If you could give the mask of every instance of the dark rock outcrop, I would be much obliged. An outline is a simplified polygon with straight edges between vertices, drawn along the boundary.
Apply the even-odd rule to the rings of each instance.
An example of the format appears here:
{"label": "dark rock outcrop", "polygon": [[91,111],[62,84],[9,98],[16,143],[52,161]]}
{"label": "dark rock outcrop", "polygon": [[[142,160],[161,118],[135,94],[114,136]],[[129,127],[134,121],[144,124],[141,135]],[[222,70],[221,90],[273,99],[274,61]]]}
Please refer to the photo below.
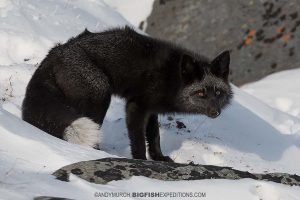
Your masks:
{"label": "dark rock outcrop", "polygon": [[188,164],[184,164],[164,162],[150,161],[138,160],[123,158],[105,158],[103,159],[79,162],[64,167],[54,172],[53,175],[57,177],[57,179],[64,181],[68,181],[71,173],[87,181],[98,184],[105,184],[111,181],[116,180],[128,179],[133,176],[143,176],[155,179],[168,181],[191,180],[214,179],[235,179],[250,178],[256,180],[261,180],[270,181],[283,184],[290,185],[300,186],[300,176],[283,173],[255,174],[243,171],[235,170],[231,168],[207,165],[197,165],[192,163]]}
{"label": "dark rock outcrop", "polygon": [[152,36],[179,43],[204,55],[212,57],[219,53],[224,49],[228,49],[232,51],[231,81],[238,85],[257,80],[273,72],[299,67],[293,64],[300,61],[300,45],[300,5],[299,0],[282,1],[280,0],[244,0],[246,1],[234,0],[219,1],[213,0],[155,0],[152,13],[147,20],[147,25],[146,32]]}

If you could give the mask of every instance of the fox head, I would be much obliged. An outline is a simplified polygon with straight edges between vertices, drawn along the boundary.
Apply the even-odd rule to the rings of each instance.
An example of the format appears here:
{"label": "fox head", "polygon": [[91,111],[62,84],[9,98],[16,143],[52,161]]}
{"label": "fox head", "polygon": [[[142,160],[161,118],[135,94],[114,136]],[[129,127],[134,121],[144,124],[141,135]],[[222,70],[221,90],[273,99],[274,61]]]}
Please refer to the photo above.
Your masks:
{"label": "fox head", "polygon": [[177,97],[177,100],[180,111],[186,113],[203,114],[211,118],[215,118],[221,114],[221,110],[229,104],[232,97],[232,91],[228,79],[229,72],[230,56],[229,51],[225,51],[220,54],[210,62],[208,60],[189,55],[183,55],[180,64],[181,74],[183,85]]}

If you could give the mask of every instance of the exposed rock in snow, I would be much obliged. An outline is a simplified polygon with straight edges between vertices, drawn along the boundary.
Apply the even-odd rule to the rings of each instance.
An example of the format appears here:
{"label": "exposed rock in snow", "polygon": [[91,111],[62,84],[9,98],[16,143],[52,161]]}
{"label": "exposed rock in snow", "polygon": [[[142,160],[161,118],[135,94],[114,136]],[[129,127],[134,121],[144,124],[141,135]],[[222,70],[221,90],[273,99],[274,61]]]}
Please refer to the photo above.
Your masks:
{"label": "exposed rock in snow", "polygon": [[73,174],[89,182],[99,184],[105,184],[111,181],[118,180],[128,179],[134,176],[142,176],[167,181],[193,180],[214,179],[226,179],[233,180],[245,178],[250,178],[256,180],[272,181],[273,182],[294,186],[300,186],[300,176],[296,175],[292,175],[285,173],[279,173],[257,174],[236,170],[228,167],[222,167],[210,165],[197,165],[192,163],[188,164],[182,164],[169,162],[149,161],[121,158],[103,158],[103,159],[88,161],[84,161],[63,167],[53,173],[60,181],[69,181],[69,175]]}

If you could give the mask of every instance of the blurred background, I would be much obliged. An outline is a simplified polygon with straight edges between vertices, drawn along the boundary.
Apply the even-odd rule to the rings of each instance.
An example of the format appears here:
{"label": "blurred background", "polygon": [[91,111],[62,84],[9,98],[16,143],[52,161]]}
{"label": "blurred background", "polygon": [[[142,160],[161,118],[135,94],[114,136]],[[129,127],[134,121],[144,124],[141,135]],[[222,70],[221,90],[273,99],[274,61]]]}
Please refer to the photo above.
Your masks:
{"label": "blurred background", "polygon": [[231,51],[232,64],[231,65],[231,81],[238,86],[258,80],[265,76],[278,71],[300,67],[300,54],[298,53],[300,46],[300,0],[228,0],[224,1],[218,0],[155,0],[153,3],[153,8],[149,16],[139,24],[139,28],[152,36],[178,43],[201,54],[210,57],[214,57],[223,50],[227,49]]}

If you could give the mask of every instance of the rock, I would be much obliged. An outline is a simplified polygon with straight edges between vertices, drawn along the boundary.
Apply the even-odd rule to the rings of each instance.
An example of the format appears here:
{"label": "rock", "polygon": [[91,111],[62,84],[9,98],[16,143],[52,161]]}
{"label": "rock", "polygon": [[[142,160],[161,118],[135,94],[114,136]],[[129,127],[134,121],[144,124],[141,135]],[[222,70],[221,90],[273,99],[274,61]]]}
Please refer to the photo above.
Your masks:
{"label": "rock", "polygon": [[178,43],[201,54],[212,58],[223,50],[227,49],[231,50],[231,73],[230,78],[233,83],[238,85],[257,80],[271,73],[287,69],[299,67],[294,64],[300,61],[300,54],[296,53],[300,50],[300,5],[299,0],[282,1],[276,0],[247,0],[243,1],[237,0],[218,1],[208,0],[155,0],[152,13],[147,20],[147,25],[146,32],[152,36]]}
{"label": "rock", "polygon": [[288,185],[293,185],[300,186],[300,176],[283,173],[255,174],[250,173],[233,169],[229,167],[223,167],[207,165],[197,165],[192,163],[188,164],[184,164],[164,162],[129,159],[125,158],[105,158],[97,160],[85,161],[72,164],[61,168],[53,173],[56,178],[63,181],[69,181],[69,175],[73,174],[89,182],[100,184],[105,184],[114,180],[119,180],[128,179],[133,176],[142,176],[167,181],[191,180],[214,179],[235,179],[250,178],[256,180],[260,180],[271,181]]}
{"label": "rock", "polygon": [[180,129],[186,128],[186,125],[182,122],[180,121],[176,121],[176,126],[179,130]]}

